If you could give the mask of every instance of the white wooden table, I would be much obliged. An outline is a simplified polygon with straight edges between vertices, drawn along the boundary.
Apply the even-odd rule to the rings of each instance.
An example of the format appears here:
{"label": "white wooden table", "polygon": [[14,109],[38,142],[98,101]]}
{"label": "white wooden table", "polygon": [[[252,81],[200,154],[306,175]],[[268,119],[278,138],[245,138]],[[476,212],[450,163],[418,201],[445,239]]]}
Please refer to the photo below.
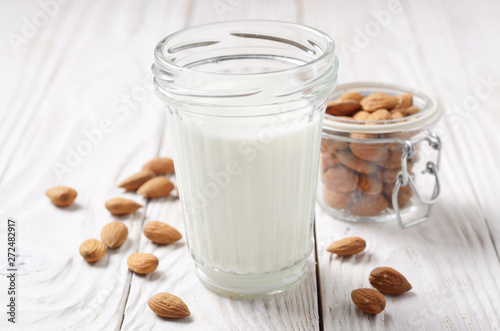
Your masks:
{"label": "white wooden table", "polygon": [[[143,1],[132,0],[68,1],[0,1],[0,236],[2,274],[0,282],[0,330],[434,330],[500,330],[500,198],[500,137],[499,1],[402,1],[400,5],[392,0],[362,1],[251,0]],[[335,38],[340,62],[339,83],[364,80],[397,83],[435,93],[446,113],[437,130],[444,141],[441,196],[429,222],[404,231],[395,224],[374,225],[343,223],[316,209],[316,252],[310,256],[309,274],[301,285],[286,293],[262,299],[240,301],[222,298],[205,289],[196,278],[185,240],[163,248],[150,243],[141,232],[144,221],[162,220],[184,232],[179,201],[172,198],[145,201],[116,187],[117,182],[133,173],[152,157],[171,155],[162,105],[151,90],[153,48],[162,37],[186,26],[221,20],[260,18],[293,21],[317,27]],[[77,251],[82,240],[99,237],[102,226],[114,219],[104,207],[104,201],[115,196],[129,197],[145,205],[141,211],[121,219],[130,230],[126,244],[92,266],[84,262]],[[402,296],[388,297],[386,311],[376,316],[367,316],[354,307],[349,296],[352,288],[369,287],[367,276],[372,268],[383,265],[392,266],[408,277],[414,290]],[[17,220],[17,324],[7,323],[7,219],[10,215]],[[147,299],[163,290],[179,296],[190,306],[191,317],[176,321],[159,318],[146,306]],[[353,235],[363,236],[368,242],[366,253],[347,258],[333,257],[324,250],[334,240]],[[127,270],[126,257],[136,251],[154,253],[161,261],[157,272],[140,277]],[[73,186],[79,194],[75,204],[66,210],[54,207],[43,194],[47,188],[57,185]]]}

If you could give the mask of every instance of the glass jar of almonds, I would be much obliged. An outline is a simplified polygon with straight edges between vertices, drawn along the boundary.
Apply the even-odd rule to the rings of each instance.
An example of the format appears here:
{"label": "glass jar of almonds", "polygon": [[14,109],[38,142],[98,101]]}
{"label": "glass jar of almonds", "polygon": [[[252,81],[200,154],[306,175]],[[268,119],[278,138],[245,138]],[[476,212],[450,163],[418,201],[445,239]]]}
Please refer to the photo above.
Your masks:
{"label": "glass jar of almonds", "polygon": [[329,100],[323,125],[318,192],[319,201],[326,211],[338,219],[357,222],[380,222],[396,220],[402,228],[413,226],[428,219],[431,209],[439,194],[439,166],[441,141],[431,130],[440,117],[441,111],[435,99],[421,92],[394,85],[375,83],[353,83],[339,86]]}

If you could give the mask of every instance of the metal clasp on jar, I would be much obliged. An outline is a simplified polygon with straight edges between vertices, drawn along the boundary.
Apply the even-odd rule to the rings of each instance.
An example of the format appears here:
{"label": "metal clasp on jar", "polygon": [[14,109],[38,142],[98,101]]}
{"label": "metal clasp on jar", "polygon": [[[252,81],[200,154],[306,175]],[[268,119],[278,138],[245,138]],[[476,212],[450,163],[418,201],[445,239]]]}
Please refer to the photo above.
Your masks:
{"label": "metal clasp on jar", "polygon": [[[429,217],[433,204],[436,202],[440,192],[439,167],[440,161],[441,141],[438,136],[428,131],[425,131],[423,136],[415,139],[405,141],[403,147],[403,153],[401,157],[401,170],[397,175],[397,180],[393,189],[392,198],[393,208],[397,217],[398,223],[401,228],[408,228],[426,221]],[[427,141],[430,147],[437,152],[437,156],[436,163],[428,161],[425,168],[422,172],[423,175],[428,174],[435,176],[435,184],[432,195],[430,199],[425,199],[419,192],[416,187],[413,179],[408,170],[408,160],[414,158],[416,154],[415,144],[422,141]],[[419,201],[427,206],[427,210],[425,216],[405,223],[402,220],[398,200],[398,196],[400,188],[409,184]]]}

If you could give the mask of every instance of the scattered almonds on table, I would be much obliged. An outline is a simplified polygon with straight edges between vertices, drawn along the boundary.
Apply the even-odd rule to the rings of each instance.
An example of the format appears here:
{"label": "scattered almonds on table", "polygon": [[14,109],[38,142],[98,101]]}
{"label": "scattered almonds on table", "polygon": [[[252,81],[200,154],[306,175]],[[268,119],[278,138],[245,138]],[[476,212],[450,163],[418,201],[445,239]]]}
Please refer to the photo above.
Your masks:
{"label": "scattered almonds on table", "polygon": [[173,183],[166,177],[158,176],[160,177],[155,177],[149,180],[143,184],[138,188],[137,193],[147,198],[157,198],[161,197],[168,196],[174,188]]}
{"label": "scattered almonds on table", "polygon": [[144,235],[154,243],[159,244],[170,244],[175,242],[181,239],[182,235],[176,229],[169,225],[163,222],[155,221],[149,221],[144,227]]}
{"label": "scattered almonds on table", "polygon": [[412,289],[411,285],[405,277],[400,273],[394,269],[389,267],[380,267],[373,269],[369,276],[369,281],[372,286],[381,292],[387,294],[401,294],[406,292]]}
{"label": "scattered almonds on table", "polygon": [[119,247],[126,241],[128,234],[128,229],[123,223],[116,221],[108,224],[104,226],[101,232],[101,237],[102,241],[107,247],[111,248],[115,248]]}
{"label": "scattered almonds on table", "polygon": [[151,179],[155,177],[157,175],[152,171],[147,169],[139,172],[129,177],[124,180],[118,185],[120,188],[124,188],[127,190],[135,190],[137,189],[146,182]]}
{"label": "scattered almonds on table", "polygon": [[368,314],[377,314],[381,312],[385,309],[386,303],[385,297],[378,291],[374,289],[366,288],[359,288],[361,289],[356,289],[351,292],[351,296],[352,300],[359,309]]}
{"label": "scattered almonds on table", "polygon": [[177,319],[186,317],[190,315],[190,311],[186,304],[182,300],[176,296],[168,293],[163,292],[155,295],[148,300],[148,305],[153,312],[160,316],[164,317],[173,318]]}
{"label": "scattered almonds on table", "polygon": [[99,260],[105,256],[106,252],[106,248],[105,244],[98,240],[94,239],[90,239],[83,242],[80,246],[79,251],[82,257],[88,262],[94,262]]}
{"label": "scattered almonds on table", "polygon": [[153,272],[157,269],[159,262],[158,258],[155,255],[146,253],[135,253],[128,256],[127,263],[130,270],[138,274],[147,274]]}
{"label": "scattered almonds on table", "polygon": [[46,191],[46,195],[51,201],[55,205],[59,207],[67,207],[73,203],[77,196],[77,192],[73,189],[68,187],[62,186],[57,186],[51,188]]}
{"label": "scattered almonds on table", "polygon": [[[350,205],[350,212],[356,215],[376,215],[391,203],[383,196],[391,194],[394,185],[393,176],[399,169],[395,165],[399,156],[387,145],[349,143],[334,141],[328,144],[323,141],[321,165],[325,182],[324,197],[327,204],[338,209],[343,209]],[[366,119],[376,117],[387,118],[387,110],[381,111],[380,107],[394,108],[389,114],[398,118],[416,113],[411,101],[411,95],[398,96],[396,100],[376,93],[368,98],[357,92],[350,92],[341,96],[334,102],[329,104],[330,112]],[[368,314],[378,314],[385,309],[386,301],[381,292],[388,294],[401,294],[409,291],[412,287],[405,277],[394,269],[387,267],[378,267],[370,272],[369,283],[378,290],[363,288],[352,290],[351,295],[352,300],[359,309]],[[148,198],[162,197],[170,194],[174,186],[167,177],[155,176],[174,172],[173,160],[166,158],[155,158],[144,165],[143,170],[122,181],[118,186],[127,190],[134,190]],[[79,252],[88,263],[97,261],[105,256],[107,249],[120,247],[127,239],[128,229],[122,222],[114,221],[104,226],[101,232],[102,241],[91,239],[85,241],[80,245]],[[182,300],[174,295],[163,292],[155,295],[148,300],[148,307],[159,316],[177,319],[189,316],[191,311]],[[151,221],[144,226],[144,235],[153,242],[159,244],[172,244],[183,237],[175,228],[163,222]],[[138,274],[147,274],[155,271],[160,263],[156,255],[145,253],[134,253],[127,258],[128,269]],[[337,241],[328,246],[327,251],[340,256],[349,256],[362,252],[366,247],[366,241],[359,237],[349,237]],[[63,207],[71,205],[77,196],[76,191],[68,187],[58,186],[47,190],[46,194],[56,206]],[[112,215],[125,215],[136,211],[143,206],[134,201],[121,198],[116,198],[106,201],[105,205]],[[400,192],[401,205],[407,202],[412,195],[403,188]],[[394,160],[388,163],[394,153]],[[391,165],[384,169],[385,164]],[[354,199],[354,191],[357,195]]]}
{"label": "scattered almonds on table", "polygon": [[151,170],[157,175],[173,173],[175,171],[174,164],[173,160],[169,158],[165,158],[157,157],[148,162],[143,166],[142,170]]}
{"label": "scattered almonds on table", "polygon": [[142,205],[132,200],[121,198],[115,198],[108,200],[105,204],[105,206],[112,215],[126,215],[132,213],[141,208],[142,208]]}
{"label": "scattered almonds on table", "polygon": [[348,256],[356,254],[362,252],[366,248],[366,244],[365,240],[359,237],[349,237],[340,240],[333,243],[326,249],[328,252],[336,254],[340,256]]}

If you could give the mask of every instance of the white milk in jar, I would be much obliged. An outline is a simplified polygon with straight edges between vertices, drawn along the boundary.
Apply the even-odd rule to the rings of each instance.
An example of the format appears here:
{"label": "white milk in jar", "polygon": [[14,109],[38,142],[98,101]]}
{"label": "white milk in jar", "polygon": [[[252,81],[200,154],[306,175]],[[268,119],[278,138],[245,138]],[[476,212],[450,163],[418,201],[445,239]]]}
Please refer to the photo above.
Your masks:
{"label": "white milk in jar", "polygon": [[336,84],[338,64],[332,39],[317,30],[292,23],[265,21],[239,21],[215,23],[187,29],[171,35],[162,40],[155,49],[155,90],[167,107],[167,124],[172,146],[179,193],[185,221],[185,235],[199,278],[205,286],[220,293],[239,296],[278,293],[298,282],[306,274],[308,258],[313,248],[313,227],[315,196],[322,122],[327,98]]}

